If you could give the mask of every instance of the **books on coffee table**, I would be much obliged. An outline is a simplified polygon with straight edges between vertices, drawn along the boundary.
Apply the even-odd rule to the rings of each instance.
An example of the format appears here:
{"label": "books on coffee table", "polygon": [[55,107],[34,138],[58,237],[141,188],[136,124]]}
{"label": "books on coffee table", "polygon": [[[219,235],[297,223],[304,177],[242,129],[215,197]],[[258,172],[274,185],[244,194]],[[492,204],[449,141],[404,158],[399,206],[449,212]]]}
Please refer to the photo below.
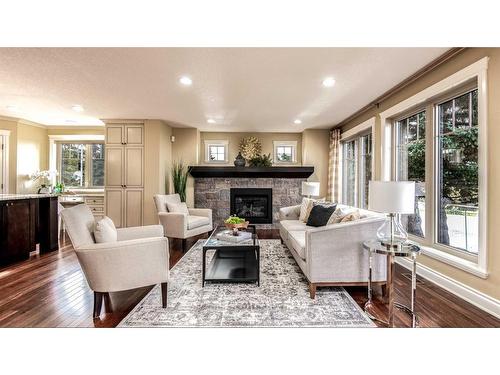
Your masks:
{"label": "books on coffee table", "polygon": [[238,235],[239,236],[232,235],[232,231],[228,230],[219,233],[216,235],[217,239],[224,241],[238,243],[252,238],[252,234],[253,233],[240,231]]}

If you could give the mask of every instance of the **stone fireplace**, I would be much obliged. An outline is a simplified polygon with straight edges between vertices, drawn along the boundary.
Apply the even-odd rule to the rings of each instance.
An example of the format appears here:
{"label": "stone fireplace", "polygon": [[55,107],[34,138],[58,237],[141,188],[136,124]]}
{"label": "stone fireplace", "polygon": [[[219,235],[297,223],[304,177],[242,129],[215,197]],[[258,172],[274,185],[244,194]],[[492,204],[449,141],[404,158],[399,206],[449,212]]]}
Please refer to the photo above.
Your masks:
{"label": "stone fireplace", "polygon": [[245,217],[255,224],[260,228],[272,229],[277,227],[279,208],[300,204],[302,200],[301,191],[301,185],[314,171],[314,167],[279,167],[259,168],[243,167],[245,168],[225,167],[193,166],[190,173],[194,178],[194,199],[196,208],[212,208],[214,224],[222,225],[224,220],[232,214]]}

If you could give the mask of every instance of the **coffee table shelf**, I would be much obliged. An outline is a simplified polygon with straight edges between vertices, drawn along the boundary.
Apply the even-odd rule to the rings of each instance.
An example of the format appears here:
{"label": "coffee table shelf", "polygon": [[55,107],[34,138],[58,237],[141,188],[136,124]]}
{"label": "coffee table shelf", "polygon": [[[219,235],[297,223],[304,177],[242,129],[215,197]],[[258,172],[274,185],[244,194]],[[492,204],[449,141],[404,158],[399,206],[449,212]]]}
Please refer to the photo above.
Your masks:
{"label": "coffee table shelf", "polygon": [[[244,283],[256,282],[260,286],[260,248],[254,225],[249,227],[253,234],[252,238],[238,243],[234,243],[218,240],[216,236],[220,232],[225,230],[224,226],[216,228],[203,247],[203,255],[202,286],[205,286],[205,282]],[[211,250],[215,252],[207,267],[207,254]]]}

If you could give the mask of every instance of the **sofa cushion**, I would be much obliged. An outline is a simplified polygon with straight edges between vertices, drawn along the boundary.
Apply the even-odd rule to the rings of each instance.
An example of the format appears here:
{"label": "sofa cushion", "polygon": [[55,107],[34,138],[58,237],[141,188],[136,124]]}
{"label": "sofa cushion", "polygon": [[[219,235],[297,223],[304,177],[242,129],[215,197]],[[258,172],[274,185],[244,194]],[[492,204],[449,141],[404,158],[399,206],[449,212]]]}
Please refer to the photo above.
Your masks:
{"label": "sofa cushion", "polygon": [[306,258],[306,253],[305,248],[306,246],[305,241],[306,231],[290,231],[288,232],[290,241],[293,248],[301,258],[305,260]]}
{"label": "sofa cushion", "polygon": [[188,216],[187,217],[187,229],[192,229],[197,228],[204,225],[209,225],[210,221],[208,217],[190,215]]}
{"label": "sofa cushion", "polygon": [[312,209],[315,202],[324,202],[324,198],[319,199],[315,199],[307,198],[304,197],[301,204],[299,220],[303,221],[304,223],[307,222],[310,213]]}
{"label": "sofa cushion", "polygon": [[358,210],[356,210],[346,215],[342,218],[341,223],[358,220],[360,219],[360,214]]}
{"label": "sofa cushion", "polygon": [[102,243],[117,242],[117,237],[118,237],[116,228],[113,222],[109,217],[105,216],[104,218],[96,222],[95,226],[94,235],[96,243]]}
{"label": "sofa cushion", "polygon": [[327,225],[340,223],[344,217],[354,212],[357,209],[347,206],[337,206],[336,210],[334,212],[330,217],[328,221]]}
{"label": "sofa cushion", "polygon": [[294,231],[300,230],[305,231],[307,227],[305,223],[299,220],[283,220],[279,222],[281,223],[280,224],[287,232],[291,231],[296,230]]}
{"label": "sofa cushion", "polygon": [[316,203],[313,207],[307,221],[307,226],[319,227],[324,226],[328,223],[329,219],[332,215],[336,208],[336,204],[325,205]]}
{"label": "sofa cushion", "polygon": [[175,213],[180,213],[184,214],[189,215],[189,211],[187,206],[185,202],[176,203],[172,203],[168,202],[167,203],[168,212]]}

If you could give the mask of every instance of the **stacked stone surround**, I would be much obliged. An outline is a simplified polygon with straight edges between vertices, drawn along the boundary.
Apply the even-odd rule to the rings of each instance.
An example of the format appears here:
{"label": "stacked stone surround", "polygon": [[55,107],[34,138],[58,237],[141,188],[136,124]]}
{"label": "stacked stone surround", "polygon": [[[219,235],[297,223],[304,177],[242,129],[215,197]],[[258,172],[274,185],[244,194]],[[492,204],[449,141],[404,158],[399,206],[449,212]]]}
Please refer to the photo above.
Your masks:
{"label": "stacked stone surround", "polygon": [[212,209],[214,224],[222,224],[225,219],[230,215],[230,188],[272,188],[273,200],[273,224],[256,224],[258,228],[272,229],[277,228],[278,216],[278,212],[281,207],[285,207],[300,204],[302,200],[301,191],[301,183],[307,179],[295,178],[195,178],[194,189],[195,207],[200,208],[208,208]]}

